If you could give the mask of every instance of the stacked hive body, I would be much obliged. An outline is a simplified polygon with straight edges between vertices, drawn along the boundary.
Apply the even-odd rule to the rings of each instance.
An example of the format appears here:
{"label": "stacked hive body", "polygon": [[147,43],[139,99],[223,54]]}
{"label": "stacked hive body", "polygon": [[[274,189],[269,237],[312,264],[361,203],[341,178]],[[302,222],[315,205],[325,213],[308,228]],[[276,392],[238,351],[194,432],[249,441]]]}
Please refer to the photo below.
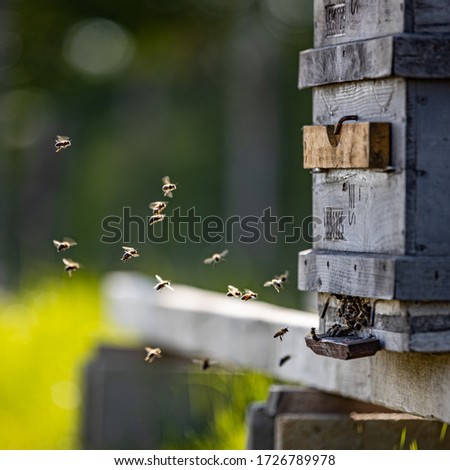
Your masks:
{"label": "stacked hive body", "polygon": [[[376,337],[384,349],[395,351],[450,352],[450,3],[446,0],[315,0],[315,48],[300,53],[299,88],[313,87],[313,126],[304,127],[304,166],[313,170],[313,210],[315,225],[313,249],[299,254],[299,289],[319,292],[320,333],[324,334],[338,320],[338,312],[345,298],[371,303],[370,321],[358,326],[358,338]],[[335,125],[344,116],[351,116],[338,130]]]}

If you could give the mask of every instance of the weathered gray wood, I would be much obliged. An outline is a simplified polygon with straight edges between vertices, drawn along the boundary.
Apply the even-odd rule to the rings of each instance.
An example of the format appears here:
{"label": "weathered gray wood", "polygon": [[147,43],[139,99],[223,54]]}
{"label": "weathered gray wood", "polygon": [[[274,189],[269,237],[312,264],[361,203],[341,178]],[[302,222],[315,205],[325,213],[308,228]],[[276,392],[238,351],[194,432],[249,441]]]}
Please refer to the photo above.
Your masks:
{"label": "weathered gray wood", "polygon": [[404,14],[398,0],[352,0],[314,0],[314,46],[318,47],[345,42],[371,38],[378,36],[404,32]]}
{"label": "weathered gray wood", "polygon": [[450,36],[435,36],[412,34],[404,34],[396,36],[388,36],[306,50],[300,53],[299,89],[327,84],[368,79],[384,78],[395,76],[418,78],[450,78]]}
{"label": "weathered gray wood", "polygon": [[[373,326],[369,325],[361,329],[359,333],[363,337],[371,334],[379,340],[383,348],[390,351],[401,352],[411,351],[435,353],[450,351],[450,302],[412,302],[392,300],[378,300],[375,304],[373,319]],[[317,335],[324,334],[333,324],[338,323],[342,324],[343,320],[339,317],[338,312],[340,301],[333,296],[326,294],[318,294],[318,311],[322,313],[324,304],[327,303],[327,308],[317,330]],[[372,304],[375,299],[368,299]]]}
{"label": "weathered gray wood", "polygon": [[299,253],[298,286],[300,290],[306,290],[380,299],[394,299],[414,301],[450,301],[450,257],[397,256],[362,253],[364,254],[312,250],[307,250]]}
{"label": "weathered gray wood", "polygon": [[310,335],[305,337],[306,345],[314,352],[319,355],[330,357],[343,360],[357,359],[363,357],[372,356],[381,349],[379,340],[374,337],[366,337],[360,338],[348,337],[330,338],[324,335],[318,335],[318,340],[313,339]]}
{"label": "weathered gray wood", "polygon": [[[349,361],[339,361],[314,354],[304,345],[304,337],[312,326],[317,327],[317,314],[295,311],[257,301],[250,304],[215,293],[173,284],[176,290],[172,292],[157,292],[153,290],[154,281],[137,273],[112,273],[104,279],[102,289],[104,310],[108,319],[143,342],[157,344],[165,351],[175,351],[187,357],[195,357],[200,354],[216,358],[224,365],[228,363],[263,371],[278,378],[303,384],[341,395],[386,406],[393,409],[414,413],[426,417],[434,417],[450,423],[450,354],[396,353],[382,350],[372,357]],[[271,333],[280,324],[289,326],[289,332],[282,341],[276,341]],[[278,364],[279,358],[288,353],[294,357],[280,368]],[[383,312],[383,305],[377,306],[377,311]]]}
{"label": "weathered gray wood", "polygon": [[450,11],[447,0],[314,0],[314,46],[317,47],[405,32],[428,33],[450,33]]}
{"label": "weathered gray wood", "polygon": [[406,120],[407,110],[406,106],[407,100],[407,82],[401,78],[387,78],[389,79],[372,80],[344,83],[337,85],[329,85],[313,88],[313,123],[323,125],[336,124],[341,117],[347,115],[358,115],[358,121],[381,122],[389,122],[391,126],[391,164],[398,170],[405,168]]}
{"label": "weathered gray wood", "polygon": [[414,249],[419,253],[425,255],[450,255],[450,183],[450,81],[428,80],[417,80],[410,84],[410,104],[408,114],[408,146],[414,154],[415,161],[414,170],[410,176],[411,182],[407,186],[407,190],[412,199],[408,204],[413,211],[410,215],[411,219],[408,223],[408,230],[414,230]]}
{"label": "weathered gray wood", "polygon": [[274,426],[275,450],[333,450],[391,450],[398,449],[402,434],[406,428],[404,450],[408,449],[415,443],[422,450],[427,449],[450,449],[450,437],[446,435],[444,439],[440,440],[442,423],[432,419],[427,420],[408,414],[378,413],[353,413],[349,416],[336,414],[316,413],[304,413],[302,414],[283,414],[276,417]]}
{"label": "weathered gray wood", "polygon": [[[318,248],[351,251],[397,253],[429,255],[450,255],[450,238],[445,227],[450,227],[450,205],[444,202],[450,200],[450,170],[447,157],[450,153],[450,141],[447,127],[450,120],[450,80],[410,80],[394,78],[384,80],[355,82],[319,87],[313,91],[314,122],[323,125],[336,123],[342,115],[357,114],[360,120],[391,122],[391,158],[396,174],[391,176],[395,181],[395,191],[392,185],[383,186],[383,177],[370,176],[379,183],[365,181],[364,172],[354,173],[353,182],[367,188],[372,206],[380,208],[375,211],[369,205],[367,219],[359,235],[354,227],[346,226],[346,242],[319,240],[313,247]],[[314,176],[314,215],[323,221],[324,207],[334,207],[348,209],[347,195],[340,190],[339,177],[349,174],[334,171]],[[395,237],[380,244],[376,237],[384,230]],[[382,205],[389,204],[389,210],[383,214]],[[355,211],[365,215],[365,209],[360,206]],[[394,226],[388,219],[391,211]],[[316,228],[321,235],[323,226]],[[349,225],[349,216],[343,222]]]}
{"label": "weathered gray wood", "polygon": [[314,226],[313,247],[319,249],[374,253],[403,254],[405,250],[405,194],[406,190],[405,173],[362,170],[334,170],[313,174],[313,212],[316,222]]}
{"label": "weathered gray wood", "polygon": [[302,290],[340,294],[353,295],[363,297],[372,297],[382,299],[393,299],[395,294],[395,257],[386,255],[352,254],[311,250],[307,250],[299,253],[298,272],[298,289]]}

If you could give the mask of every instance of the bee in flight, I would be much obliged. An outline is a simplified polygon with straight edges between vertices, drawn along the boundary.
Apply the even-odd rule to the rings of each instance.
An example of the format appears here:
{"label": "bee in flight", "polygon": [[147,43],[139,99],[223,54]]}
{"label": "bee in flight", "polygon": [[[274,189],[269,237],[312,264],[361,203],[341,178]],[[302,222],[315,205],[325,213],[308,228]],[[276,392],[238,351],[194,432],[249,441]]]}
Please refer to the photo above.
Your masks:
{"label": "bee in flight", "polygon": [[227,296],[232,297],[241,298],[243,294],[242,293],[240,290],[235,287],[231,285],[228,285],[227,287],[228,289]]}
{"label": "bee in flight", "polygon": [[145,350],[147,354],[145,358],[144,357],[144,361],[148,362],[149,364],[153,362],[155,358],[160,358],[162,357],[162,353],[160,348],[157,348],[145,347]]}
{"label": "bee in flight", "polygon": [[65,270],[68,274],[70,278],[71,277],[73,272],[74,272],[80,268],[80,264],[70,259],[63,258],[62,260],[65,266]]}
{"label": "bee in flight", "polygon": [[177,188],[176,184],[170,182],[170,177],[166,176],[162,178],[162,180],[163,184],[162,189],[164,196],[167,197],[172,198],[173,196],[172,191],[176,190]]}
{"label": "bee in flight", "polygon": [[158,213],[153,215],[149,218],[149,225],[152,225],[156,223],[161,222],[164,220],[165,216],[165,214]]}
{"label": "bee in flight", "polygon": [[286,327],[279,330],[275,333],[273,337],[275,338],[279,337],[281,342],[283,337],[288,331],[288,327]]}
{"label": "bee in flight", "polygon": [[283,288],[283,284],[281,280],[277,278],[272,279],[272,280],[264,282],[264,287],[273,286],[278,293],[281,291],[279,290]]}
{"label": "bee in flight", "polygon": [[70,146],[71,146],[71,139],[70,137],[57,135],[56,137],[55,144],[56,152],[58,152]]}
{"label": "bee in flight", "polygon": [[277,279],[283,284],[287,282],[288,282],[289,271],[285,270],[287,271],[283,272],[285,273],[278,276],[276,276],[276,280]]}
{"label": "bee in flight", "polygon": [[285,363],[291,359],[291,356],[289,355],[285,355],[287,356],[283,356],[279,361],[279,367],[282,367]]}
{"label": "bee in flight", "polygon": [[77,245],[77,244],[74,240],[65,237],[63,240],[64,241],[53,240],[53,244],[54,244],[57,250],[57,252],[61,252],[66,250],[73,246]]}
{"label": "bee in flight", "polygon": [[228,250],[225,250],[220,253],[214,253],[210,258],[206,258],[204,261],[204,264],[213,264],[213,266],[216,266],[218,263],[226,261],[224,258],[228,253]]}
{"label": "bee in flight", "polygon": [[123,246],[123,250],[125,251],[121,259],[122,261],[126,262],[130,259],[134,257],[139,257],[139,255],[136,249],[135,248]]}
{"label": "bee in flight", "polygon": [[154,215],[158,215],[162,213],[165,209],[166,208],[168,203],[164,201],[156,201],[149,204],[149,208],[152,210],[153,214]]}
{"label": "bee in flight", "polygon": [[158,291],[166,287],[171,290],[173,291],[174,290],[170,283],[172,281],[167,280],[163,280],[160,276],[156,274],[155,276],[158,282],[154,287],[154,289]]}
{"label": "bee in flight", "polygon": [[212,361],[208,358],[203,358],[205,359],[193,359],[192,362],[196,364],[200,365],[200,366],[202,370],[206,370],[212,366],[213,365],[218,363],[218,361]]}
{"label": "bee in flight", "polygon": [[248,289],[246,289],[244,293],[241,297],[241,300],[245,301],[252,300],[257,300],[258,298],[258,294]]}

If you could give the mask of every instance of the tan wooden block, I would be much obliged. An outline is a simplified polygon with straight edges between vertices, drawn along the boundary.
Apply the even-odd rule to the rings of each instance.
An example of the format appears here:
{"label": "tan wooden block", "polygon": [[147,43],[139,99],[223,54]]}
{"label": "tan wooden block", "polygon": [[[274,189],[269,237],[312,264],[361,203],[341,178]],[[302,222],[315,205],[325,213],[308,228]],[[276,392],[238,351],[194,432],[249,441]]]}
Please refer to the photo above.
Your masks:
{"label": "tan wooden block", "polygon": [[389,165],[390,157],[390,124],[383,122],[364,122],[352,124],[343,124],[339,133],[334,135],[335,125],[321,126],[304,126],[303,134],[304,168],[345,168],[350,169],[385,168]]}

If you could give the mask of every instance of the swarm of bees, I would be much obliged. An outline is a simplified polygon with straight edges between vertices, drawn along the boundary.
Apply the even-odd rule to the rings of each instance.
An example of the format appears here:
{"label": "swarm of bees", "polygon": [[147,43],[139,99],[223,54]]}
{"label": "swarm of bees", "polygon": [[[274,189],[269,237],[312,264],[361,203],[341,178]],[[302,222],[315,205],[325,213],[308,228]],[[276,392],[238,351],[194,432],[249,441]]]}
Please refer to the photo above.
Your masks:
{"label": "swarm of bees", "polygon": [[125,246],[123,246],[124,253],[121,258],[122,261],[126,262],[130,259],[134,257],[139,257],[138,251],[134,248]]}
{"label": "swarm of bees", "polygon": [[55,144],[56,152],[58,152],[70,146],[71,146],[71,139],[70,137],[57,135],[55,140]]}
{"label": "swarm of bees", "polygon": [[161,358],[162,356],[162,352],[160,348],[145,347],[146,355],[144,359],[144,361],[148,362],[149,364],[153,362],[156,358]]}
{"label": "swarm of bees", "polygon": [[286,327],[279,330],[275,333],[273,337],[275,338],[279,337],[280,341],[282,341],[284,335],[289,331],[288,328],[289,327]]}
{"label": "swarm of bees", "polygon": [[213,264],[213,266],[215,266],[221,262],[227,261],[225,260],[225,256],[228,254],[228,250],[225,250],[220,253],[214,253],[211,257],[204,259],[204,264]]}
{"label": "swarm of bees", "polygon": [[[372,305],[368,299],[353,296],[335,295],[333,296],[339,300],[340,300],[340,305],[337,311],[337,315],[340,321],[333,324],[326,332],[326,336],[335,337],[354,335],[363,328],[370,325],[372,309]],[[328,305],[329,299],[327,299],[322,312],[323,316],[325,312],[325,309]]]}
{"label": "swarm of bees", "polygon": [[[153,212],[149,220],[149,226],[163,221],[166,216],[164,212],[168,205],[168,201],[154,201],[149,204],[149,209]],[[258,294],[250,289],[241,290],[232,285],[228,285],[226,296],[236,298],[246,302],[250,300],[258,300]],[[278,293],[283,288],[288,278],[288,270],[285,273],[274,277],[273,279],[264,283],[264,287],[273,286]],[[65,237],[61,241],[54,238],[53,243],[58,253],[65,251],[78,244],[73,239]],[[203,260],[204,264],[216,266],[222,262],[226,261],[225,257],[228,255],[228,250],[226,249],[221,252],[214,253],[209,257]],[[177,188],[177,184],[171,182],[169,176],[162,177],[162,189],[164,197],[173,198],[173,193]],[[146,355],[144,360],[150,364],[157,358],[162,358],[161,348],[145,347]],[[81,264],[69,258],[63,258],[64,268],[69,277],[82,266]],[[57,135],[55,141],[56,153],[72,145],[70,137],[66,136]],[[134,247],[126,246],[121,246],[124,251],[120,261],[127,262],[132,258],[139,257],[138,251]],[[154,288],[157,292],[165,289],[174,290],[171,285],[171,281],[164,279],[156,273],[155,276],[157,282]],[[204,359],[193,359],[192,362],[200,365],[202,370],[206,370],[218,362],[205,357]],[[282,342],[283,336],[288,332],[288,327],[281,329],[275,333],[274,338],[279,337]],[[292,357],[289,354],[280,359],[279,363],[280,367]]]}
{"label": "swarm of bees", "polygon": [[149,204],[149,208],[152,210],[152,215],[149,219],[149,225],[152,225],[159,222],[162,222],[166,216],[166,215],[162,213],[165,209],[166,208],[168,203],[164,201],[156,201]]}

